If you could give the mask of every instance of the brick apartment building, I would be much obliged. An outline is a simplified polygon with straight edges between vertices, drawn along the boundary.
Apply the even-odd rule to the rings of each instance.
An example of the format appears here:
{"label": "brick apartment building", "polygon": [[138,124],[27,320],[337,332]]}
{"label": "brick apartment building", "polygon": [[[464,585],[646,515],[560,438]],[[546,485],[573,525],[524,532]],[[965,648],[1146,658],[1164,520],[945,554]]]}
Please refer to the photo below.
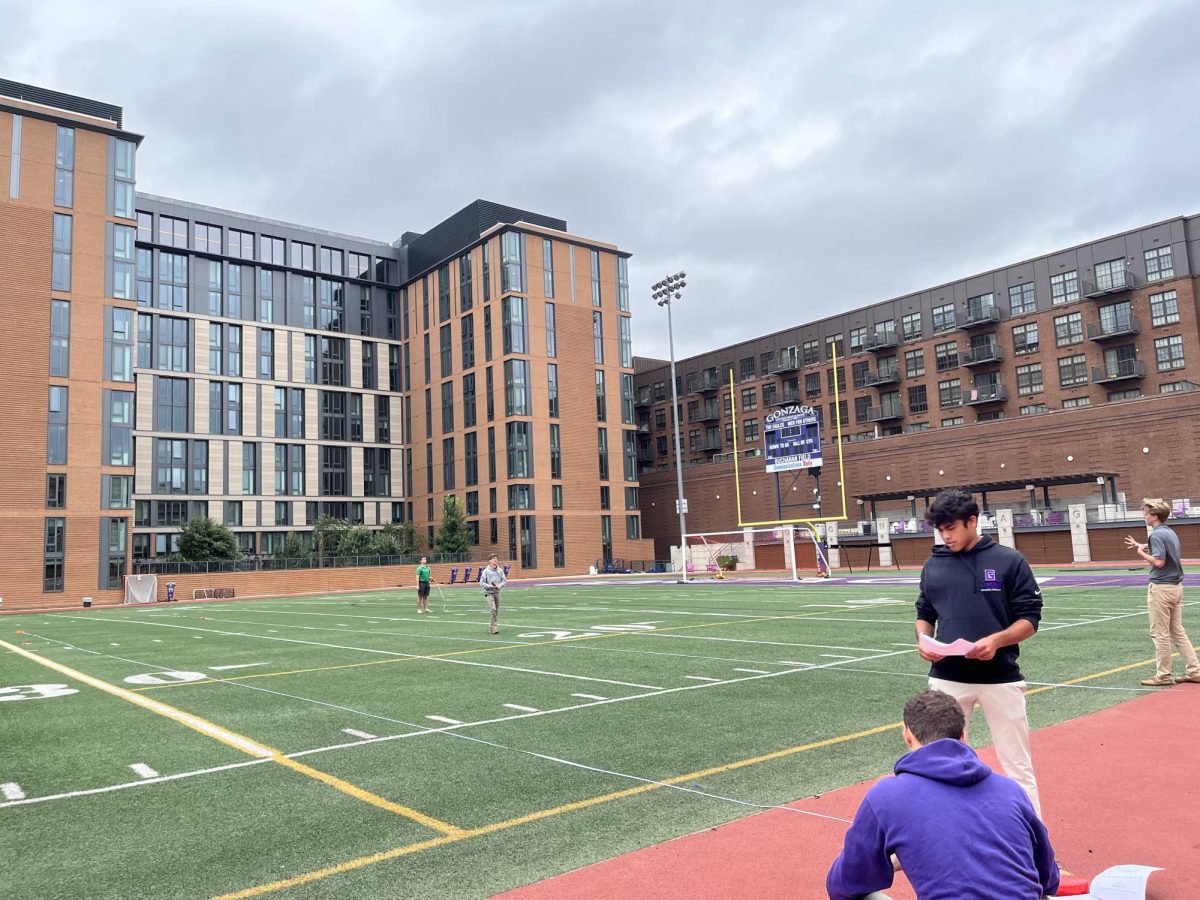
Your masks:
{"label": "brick apartment building", "polygon": [[448,494],[462,501],[478,556],[494,551],[531,572],[581,572],[600,558],[651,559],[651,542],[641,539],[627,257],[617,246],[572,235],[563,220],[478,200],[423,234],[407,232],[394,243],[360,238],[136,192],[136,157],[143,138],[124,129],[121,107],[0,80],[0,306],[9,325],[0,339],[0,385],[26,427],[11,430],[0,452],[0,539],[7,552],[0,583],[5,608],[74,604],[84,595],[115,603],[131,561],[169,554],[185,521],[203,514],[232,527],[245,553],[271,555],[291,532],[306,535],[320,514],[370,526],[411,521],[431,540]]}
{"label": "brick apartment building", "polygon": [[[736,415],[743,521],[845,516],[852,523],[878,516],[910,517],[927,493],[949,485],[997,485],[988,501],[1020,509],[1064,505],[1069,497],[1087,497],[1093,504],[1149,496],[1200,498],[1200,335],[1198,331],[1197,268],[1200,263],[1200,216],[1174,218],[695,356],[676,363],[690,533],[737,528],[732,458]],[[678,539],[669,364],[638,357],[635,377],[639,458],[645,529],[662,557]],[[825,463],[820,483],[808,475],[767,475],[763,469],[763,419],[773,409],[788,405],[809,405],[821,413]],[[836,420],[840,417],[846,485],[838,485]],[[835,351],[838,404],[834,403]],[[1076,482],[1043,487],[1044,481]]]}

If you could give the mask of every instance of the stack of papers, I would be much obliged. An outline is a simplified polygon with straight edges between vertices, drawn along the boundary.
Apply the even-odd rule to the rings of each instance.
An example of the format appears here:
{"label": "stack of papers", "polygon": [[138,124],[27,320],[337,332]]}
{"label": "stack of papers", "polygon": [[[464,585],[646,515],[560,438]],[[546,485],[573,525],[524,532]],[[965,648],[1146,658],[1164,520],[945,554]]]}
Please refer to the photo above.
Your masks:
{"label": "stack of papers", "polygon": [[943,656],[964,656],[975,647],[975,643],[960,638],[950,643],[945,643],[923,634],[919,638],[920,646],[929,652]]}

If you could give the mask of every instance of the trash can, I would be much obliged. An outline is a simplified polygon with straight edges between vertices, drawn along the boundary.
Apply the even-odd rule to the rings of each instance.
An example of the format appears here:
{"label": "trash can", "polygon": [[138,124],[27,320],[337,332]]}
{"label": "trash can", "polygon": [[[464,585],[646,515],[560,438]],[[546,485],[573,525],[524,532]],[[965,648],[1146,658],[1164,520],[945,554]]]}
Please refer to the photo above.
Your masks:
{"label": "trash can", "polygon": [[166,598],[168,602],[174,601],[175,597],[176,582],[168,582],[166,586]]}

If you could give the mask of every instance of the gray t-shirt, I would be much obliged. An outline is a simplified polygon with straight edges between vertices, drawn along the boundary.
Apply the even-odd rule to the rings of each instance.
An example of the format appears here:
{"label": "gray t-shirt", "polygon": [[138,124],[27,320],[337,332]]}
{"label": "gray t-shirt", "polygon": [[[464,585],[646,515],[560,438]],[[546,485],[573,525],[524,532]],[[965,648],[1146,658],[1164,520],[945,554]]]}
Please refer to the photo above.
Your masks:
{"label": "gray t-shirt", "polygon": [[1160,524],[1153,529],[1149,536],[1149,553],[1156,558],[1165,560],[1165,565],[1160,568],[1150,567],[1149,583],[1176,584],[1182,583],[1183,575],[1181,560],[1180,542],[1177,535],[1167,526]]}

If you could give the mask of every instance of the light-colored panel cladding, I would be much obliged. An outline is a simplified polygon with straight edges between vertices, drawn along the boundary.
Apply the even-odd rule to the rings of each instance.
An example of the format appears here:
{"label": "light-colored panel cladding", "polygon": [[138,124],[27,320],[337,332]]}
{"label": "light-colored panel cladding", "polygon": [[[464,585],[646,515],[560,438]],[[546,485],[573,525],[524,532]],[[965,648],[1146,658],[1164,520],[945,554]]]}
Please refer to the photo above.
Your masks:
{"label": "light-colored panel cladding", "polygon": [[200,374],[212,374],[209,365],[209,358],[210,322],[205,319],[194,319],[193,323],[195,347],[195,371]]}
{"label": "light-colored panel cladding", "polygon": [[364,396],[363,413],[363,436],[364,442],[369,444],[376,442],[375,431],[375,411],[376,395],[367,394]]}
{"label": "light-colored panel cladding", "polygon": [[350,388],[361,390],[363,386],[362,379],[362,361],[363,353],[361,340],[349,339],[349,366]]}
{"label": "light-colored panel cladding", "polygon": [[226,447],[226,441],[210,441],[209,450],[209,482],[210,490],[215,494],[228,494],[229,488],[224,479],[224,463]]}
{"label": "light-colored panel cladding", "polygon": [[[292,356],[291,375],[291,381],[295,383],[304,383],[305,366],[304,347],[304,334],[300,332],[288,332],[277,336],[277,340],[290,340]],[[281,359],[287,359],[284,355]]]}
{"label": "light-colored panel cladding", "polygon": [[[135,493],[139,495],[149,495],[152,491],[153,447],[152,438],[145,436],[136,436],[135,441],[136,458],[142,463],[135,469]],[[142,395],[139,390],[139,404]]]}
{"label": "light-colored panel cladding", "polygon": [[194,422],[193,427],[196,433],[203,434],[211,434],[209,421],[210,413],[210,382],[205,379],[195,379],[193,383],[194,393]]}
{"label": "light-colored panel cladding", "polygon": [[[138,371],[135,376],[136,392],[136,429],[140,431],[152,431],[154,427],[154,413],[153,374],[145,371]],[[152,456],[142,455],[140,447],[137,459],[147,462],[152,460]]]}
{"label": "light-colored panel cladding", "polygon": [[275,406],[276,402],[275,389],[274,385],[266,384],[261,392],[260,413],[262,426],[261,431],[261,437],[268,438],[277,437],[275,426]]}
{"label": "light-colored panel cladding", "polygon": [[316,440],[320,433],[320,425],[318,405],[318,389],[307,389],[305,393],[305,439]]}

